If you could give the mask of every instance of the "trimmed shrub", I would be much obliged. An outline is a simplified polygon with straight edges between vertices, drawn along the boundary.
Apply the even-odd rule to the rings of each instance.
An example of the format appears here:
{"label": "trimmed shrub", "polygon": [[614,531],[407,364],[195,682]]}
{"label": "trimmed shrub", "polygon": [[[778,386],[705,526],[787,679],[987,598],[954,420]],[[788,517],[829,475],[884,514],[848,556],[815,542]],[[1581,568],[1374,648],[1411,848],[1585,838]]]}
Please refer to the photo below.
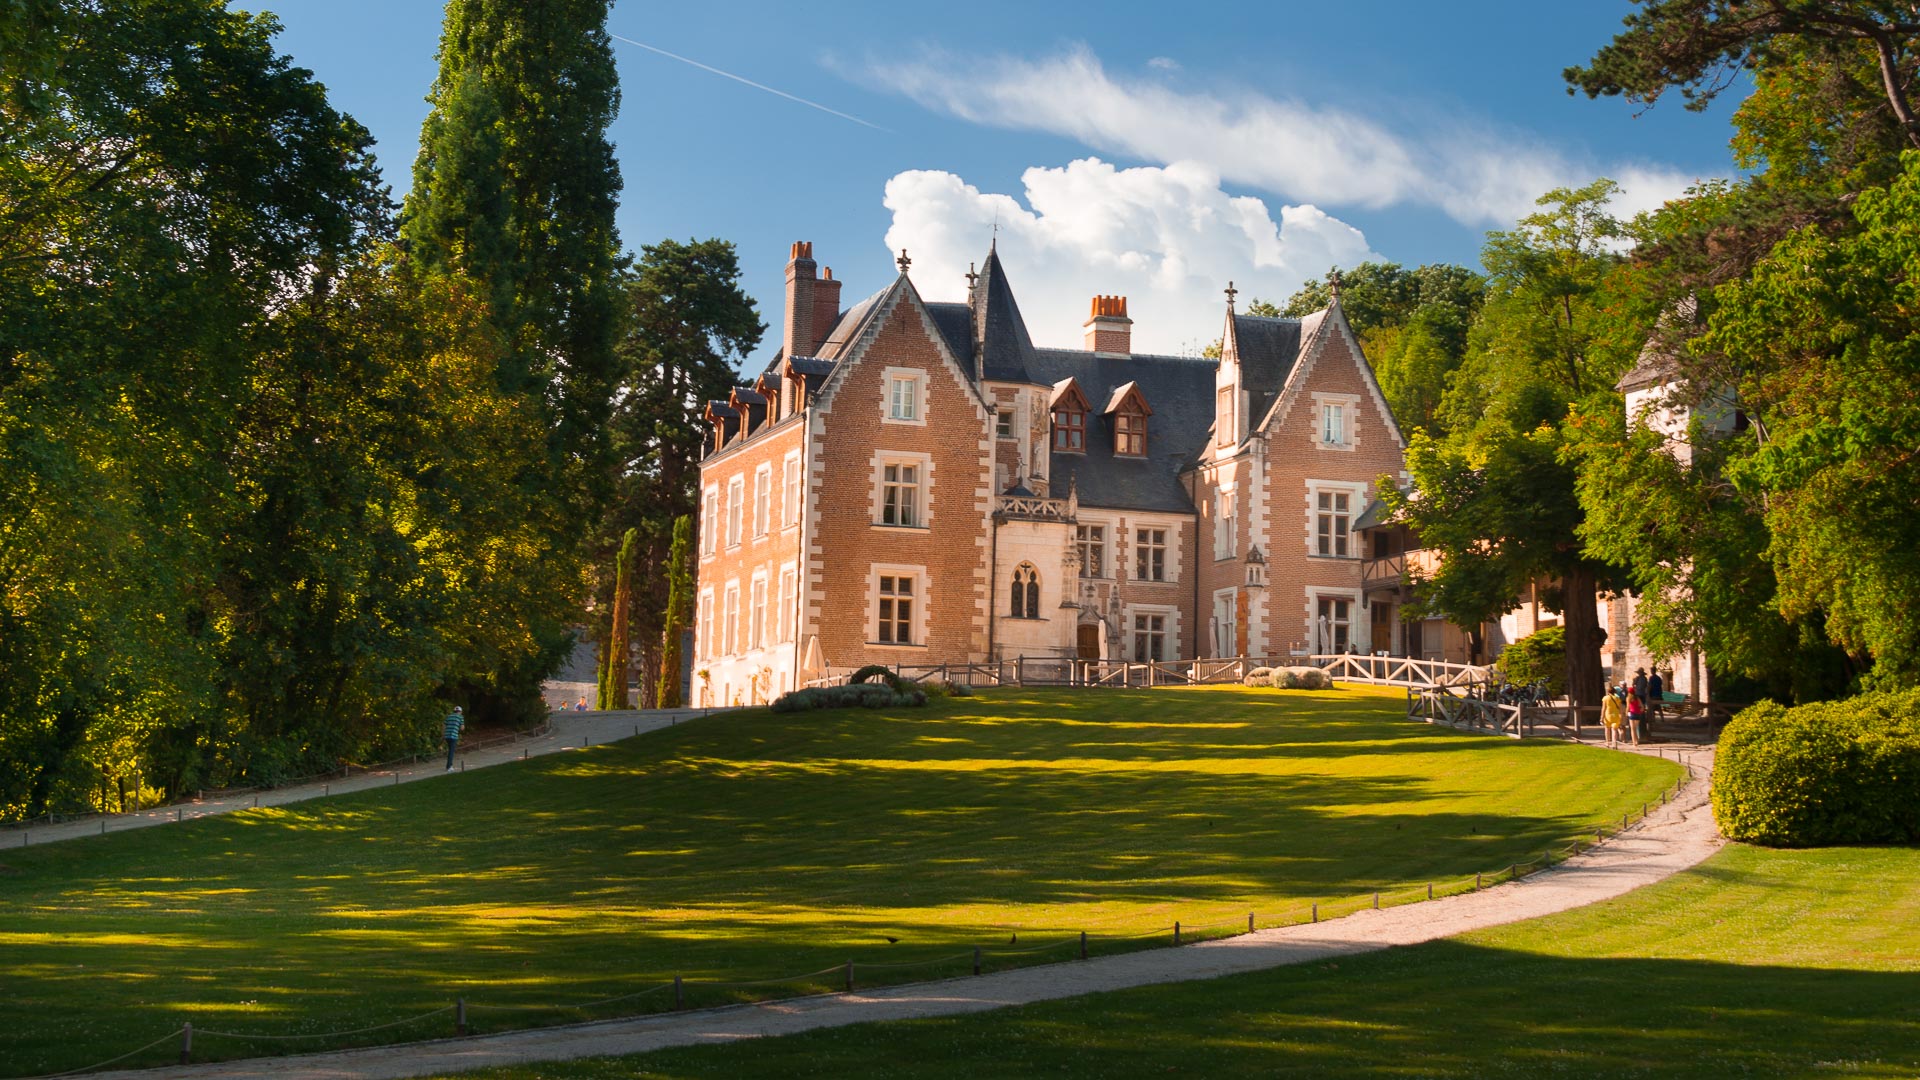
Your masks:
{"label": "trimmed shrub", "polygon": [[902,679],[890,669],[882,665],[869,665],[855,671],[848,679],[848,685],[867,684],[877,679],[896,692],[903,692],[911,688],[912,684]]}
{"label": "trimmed shrub", "polygon": [[1716,752],[1712,799],[1717,825],[1728,838],[1782,848],[1864,843],[1909,843],[1920,841],[1920,693],[1919,689],[1893,693],[1879,693],[1791,708],[1767,701],[1742,711],[1723,731]]}
{"label": "trimmed shrub", "polygon": [[887,685],[873,684],[846,684],[834,686],[804,688],[783,695],[772,703],[771,707],[774,712],[798,712],[820,709],[861,707],[875,709],[891,707],[917,707],[926,705],[927,695],[919,689],[911,687],[898,691]]}
{"label": "trimmed shrub", "polygon": [[1247,672],[1243,679],[1243,684],[1250,687],[1267,687],[1273,685],[1274,668],[1266,667],[1257,667]]}
{"label": "trimmed shrub", "polygon": [[1563,697],[1567,692],[1567,660],[1564,626],[1545,627],[1509,645],[1500,654],[1495,666],[1510,683],[1523,684],[1544,680],[1553,697]]}
{"label": "trimmed shrub", "polygon": [[1332,679],[1323,669],[1311,666],[1290,666],[1272,670],[1271,685],[1283,689],[1325,690],[1332,688]]}

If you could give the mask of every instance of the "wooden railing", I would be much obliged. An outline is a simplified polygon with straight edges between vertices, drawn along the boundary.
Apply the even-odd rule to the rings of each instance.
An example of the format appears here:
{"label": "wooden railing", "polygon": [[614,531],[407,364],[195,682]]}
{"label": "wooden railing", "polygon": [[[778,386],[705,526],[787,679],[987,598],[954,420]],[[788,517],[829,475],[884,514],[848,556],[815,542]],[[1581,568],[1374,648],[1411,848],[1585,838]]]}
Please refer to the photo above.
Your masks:
{"label": "wooden railing", "polygon": [[1036,520],[1067,521],[1074,517],[1068,500],[1035,496],[1014,496],[1002,494],[996,497],[995,509],[997,514],[1004,518],[1018,518]]}
{"label": "wooden railing", "polygon": [[1400,584],[1410,568],[1423,577],[1430,577],[1438,568],[1440,560],[1438,552],[1431,549],[1420,548],[1383,557],[1363,560],[1361,565],[1363,590],[1395,587]]}

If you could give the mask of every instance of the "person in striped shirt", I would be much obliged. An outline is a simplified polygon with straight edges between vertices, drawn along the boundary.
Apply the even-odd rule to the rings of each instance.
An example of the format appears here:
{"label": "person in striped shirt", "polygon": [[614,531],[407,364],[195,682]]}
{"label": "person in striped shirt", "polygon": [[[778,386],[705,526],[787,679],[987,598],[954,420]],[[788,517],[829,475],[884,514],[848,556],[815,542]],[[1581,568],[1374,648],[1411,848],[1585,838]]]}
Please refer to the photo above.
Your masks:
{"label": "person in striped shirt", "polygon": [[445,721],[444,734],[447,750],[446,769],[450,771],[453,767],[456,749],[464,727],[463,709],[456,705]]}

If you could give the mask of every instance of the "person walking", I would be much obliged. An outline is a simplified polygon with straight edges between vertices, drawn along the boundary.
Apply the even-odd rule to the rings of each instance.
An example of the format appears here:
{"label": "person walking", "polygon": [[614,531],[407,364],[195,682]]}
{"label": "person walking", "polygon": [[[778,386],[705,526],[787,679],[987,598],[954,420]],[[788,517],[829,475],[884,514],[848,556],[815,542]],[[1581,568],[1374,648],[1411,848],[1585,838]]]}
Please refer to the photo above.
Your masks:
{"label": "person walking", "polygon": [[1647,722],[1650,727],[1653,720],[1663,715],[1665,684],[1659,671],[1656,667],[1650,673],[1648,680]]}
{"label": "person walking", "polygon": [[1604,731],[1604,745],[1611,748],[1619,746],[1620,732],[1625,722],[1625,717],[1620,694],[1617,688],[1610,688],[1606,695],[1601,710],[1601,720]]}
{"label": "person walking", "polygon": [[1628,693],[1626,703],[1627,724],[1632,745],[1639,746],[1642,740],[1642,726],[1644,721],[1645,709],[1643,698],[1636,693]]}
{"label": "person walking", "polygon": [[464,717],[462,707],[456,705],[446,719],[444,729],[444,736],[447,749],[446,770],[450,771],[453,767],[457,748],[464,726]]}

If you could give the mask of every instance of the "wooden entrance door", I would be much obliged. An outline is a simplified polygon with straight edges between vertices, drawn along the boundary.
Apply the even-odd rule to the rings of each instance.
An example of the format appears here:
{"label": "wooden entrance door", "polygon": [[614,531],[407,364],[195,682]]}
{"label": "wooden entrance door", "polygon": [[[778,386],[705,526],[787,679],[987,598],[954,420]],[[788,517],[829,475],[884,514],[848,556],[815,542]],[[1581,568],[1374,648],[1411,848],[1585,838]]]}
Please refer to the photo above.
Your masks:
{"label": "wooden entrance door", "polygon": [[1369,607],[1372,613],[1371,624],[1371,648],[1376,654],[1389,653],[1392,647],[1392,605],[1382,601],[1377,601]]}
{"label": "wooden entrance door", "polygon": [[1101,658],[1100,639],[1100,626],[1095,623],[1084,623],[1077,626],[1077,655],[1080,660],[1097,660]]}

